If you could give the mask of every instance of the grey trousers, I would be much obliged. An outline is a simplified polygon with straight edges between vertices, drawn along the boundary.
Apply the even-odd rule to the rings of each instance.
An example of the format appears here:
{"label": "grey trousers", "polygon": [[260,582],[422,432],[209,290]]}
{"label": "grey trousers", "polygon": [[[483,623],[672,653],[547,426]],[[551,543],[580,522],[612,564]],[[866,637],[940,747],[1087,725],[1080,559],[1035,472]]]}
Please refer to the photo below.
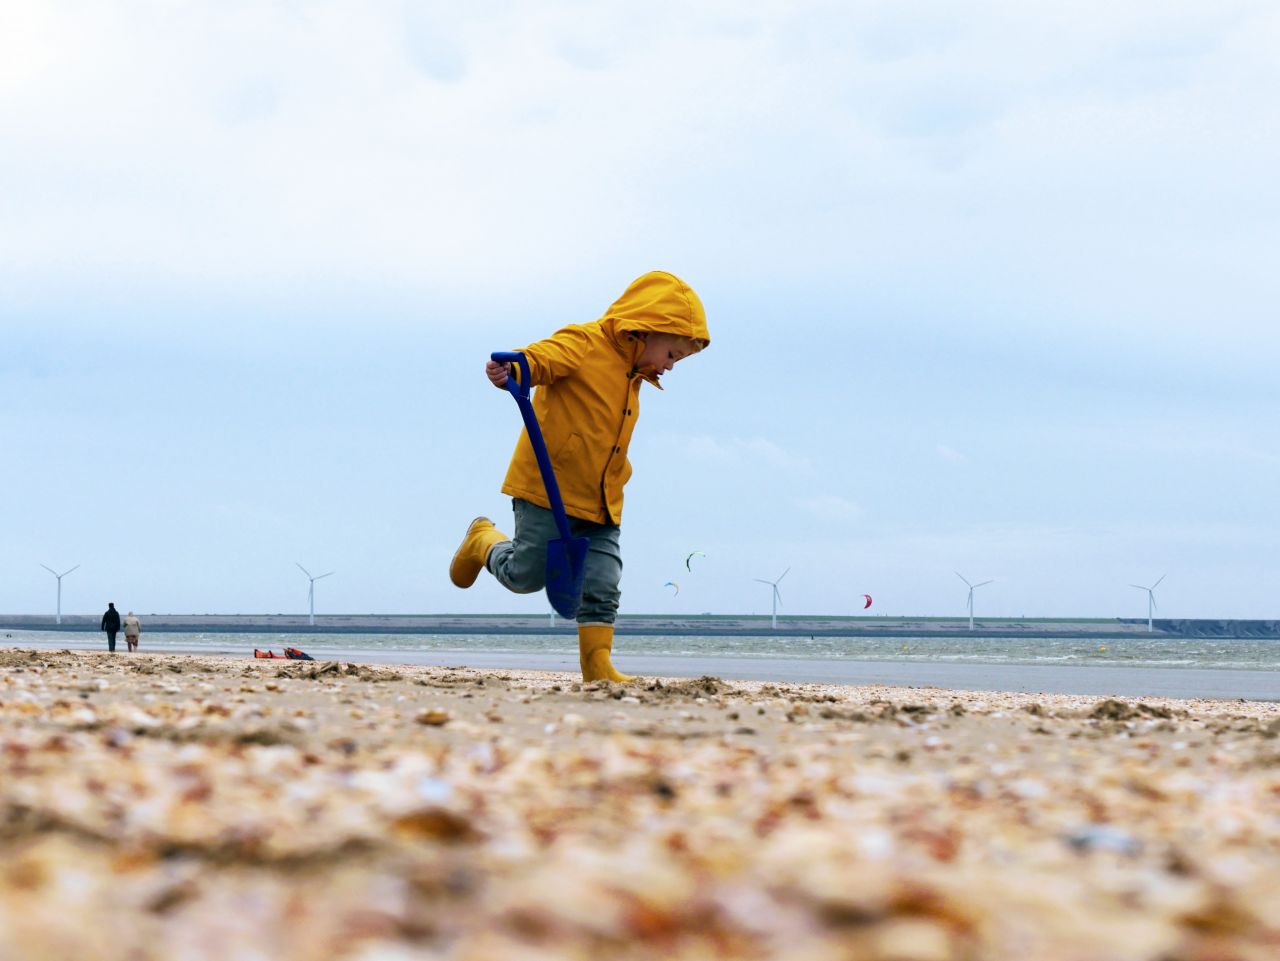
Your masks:
{"label": "grey trousers", "polygon": [[[546,543],[560,536],[553,515],[549,510],[519,498],[513,498],[514,534],[512,540],[498,543],[490,551],[486,566],[496,579],[511,591],[518,593],[531,593],[541,590],[545,585]],[[581,624],[611,624],[615,621],[621,594],[619,585],[622,571],[620,548],[620,527],[592,522],[569,516],[572,536],[589,538],[590,545],[586,560],[583,595],[576,621]]]}

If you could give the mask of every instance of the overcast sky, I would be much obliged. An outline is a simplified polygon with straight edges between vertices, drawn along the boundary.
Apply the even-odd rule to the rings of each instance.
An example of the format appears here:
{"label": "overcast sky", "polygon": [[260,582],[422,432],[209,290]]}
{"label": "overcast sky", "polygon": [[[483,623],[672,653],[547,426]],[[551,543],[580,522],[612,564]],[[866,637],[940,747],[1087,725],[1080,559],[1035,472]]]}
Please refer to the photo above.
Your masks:
{"label": "overcast sky", "polygon": [[467,593],[448,584],[446,565],[472,516],[511,517],[500,484],[520,423],[515,405],[483,379],[485,356],[598,317],[634,276],[656,267],[678,273],[702,295],[714,344],[643,395],[623,522],[623,613],[768,613],[770,580],[787,568],[781,613],[849,614],[873,594],[872,614],[962,615],[966,590],[953,571],[979,581],[978,615],[1145,617],[1146,596],[1128,585],[1155,582],[1162,616],[1280,618],[1280,97],[1280,7],[1269,0],[990,2],[357,3],[0,1],[0,613],[52,612],[56,583],[40,564],[64,570],[63,611],[268,613],[305,611],[307,581],[293,564],[336,573],[317,585],[317,613],[546,612],[544,598],[509,595],[486,576]]}

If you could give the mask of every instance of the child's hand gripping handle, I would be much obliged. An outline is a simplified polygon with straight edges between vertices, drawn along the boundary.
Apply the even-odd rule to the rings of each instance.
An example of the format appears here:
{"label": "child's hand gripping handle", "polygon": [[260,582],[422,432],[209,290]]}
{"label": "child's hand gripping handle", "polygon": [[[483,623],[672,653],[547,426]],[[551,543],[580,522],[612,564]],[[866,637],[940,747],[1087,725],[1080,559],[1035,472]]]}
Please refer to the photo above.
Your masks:
{"label": "child's hand gripping handle", "polygon": [[510,364],[514,363],[519,365],[519,381],[513,385],[515,378],[509,375],[505,388],[514,394],[528,399],[531,389],[531,374],[527,360],[522,352],[493,352],[490,357],[495,363]]}
{"label": "child's hand gripping handle", "polygon": [[517,364],[519,368],[519,379],[509,375],[505,387],[517,401],[539,468],[560,536],[568,541],[572,536],[551,461],[530,398],[532,383],[531,373],[528,362],[522,352],[493,352],[490,358],[495,362],[505,364]]}

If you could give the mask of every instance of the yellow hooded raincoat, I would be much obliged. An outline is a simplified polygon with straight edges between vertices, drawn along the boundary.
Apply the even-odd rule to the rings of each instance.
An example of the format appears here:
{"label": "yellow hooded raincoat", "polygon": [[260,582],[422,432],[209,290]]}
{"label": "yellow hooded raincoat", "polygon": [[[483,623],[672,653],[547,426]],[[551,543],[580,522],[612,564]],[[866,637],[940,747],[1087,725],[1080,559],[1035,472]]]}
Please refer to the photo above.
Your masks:
{"label": "yellow hooded raincoat", "polygon": [[[640,382],[646,379],[661,389],[656,380],[640,374],[636,367],[645,343],[629,332],[667,333],[699,340],[705,347],[710,341],[703,306],[693,290],[673,274],[652,271],[635,280],[601,318],[588,324],[570,325],[523,349],[530,366],[534,390],[533,403],[553,465],[567,514],[599,523],[620,524],[624,486],[632,472],[626,453],[638,415]],[[501,491],[545,507],[550,506],[527,433],[522,431]]]}

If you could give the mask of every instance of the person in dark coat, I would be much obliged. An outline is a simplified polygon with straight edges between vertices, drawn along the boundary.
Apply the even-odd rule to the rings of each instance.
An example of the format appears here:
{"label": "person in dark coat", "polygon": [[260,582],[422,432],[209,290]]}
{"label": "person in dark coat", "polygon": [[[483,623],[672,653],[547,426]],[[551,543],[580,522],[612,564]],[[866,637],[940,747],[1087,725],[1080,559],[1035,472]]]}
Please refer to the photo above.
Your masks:
{"label": "person in dark coat", "polygon": [[113,602],[109,602],[107,611],[102,615],[100,628],[107,633],[108,648],[110,652],[115,652],[116,638],[121,626],[121,618]]}

